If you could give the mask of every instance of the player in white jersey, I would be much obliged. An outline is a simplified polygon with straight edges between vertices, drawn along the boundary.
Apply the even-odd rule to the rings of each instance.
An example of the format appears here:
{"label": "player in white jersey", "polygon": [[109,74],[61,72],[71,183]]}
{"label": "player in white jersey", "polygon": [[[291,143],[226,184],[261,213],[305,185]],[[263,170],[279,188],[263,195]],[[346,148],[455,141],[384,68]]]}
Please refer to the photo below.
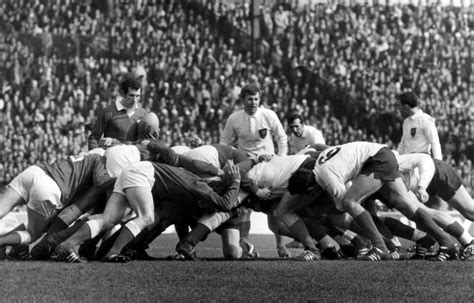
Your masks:
{"label": "player in white jersey", "polygon": [[[265,200],[260,200],[261,210],[268,214],[272,214],[272,210],[277,205],[275,204],[280,198],[284,201],[291,198],[286,188],[291,174],[299,168],[304,167],[310,169],[314,167],[316,159],[310,157],[306,155],[294,155],[290,156],[274,157],[270,161],[257,164],[247,174],[259,188],[268,187],[271,191],[271,195],[269,199]],[[191,255],[194,251],[194,246],[207,237],[210,232],[231,218],[231,214],[227,213],[216,213],[199,220],[199,224],[206,226],[207,232],[203,234],[193,229],[189,237],[183,239],[177,248],[178,252],[186,256]],[[269,226],[272,231],[281,233],[287,236],[294,236],[292,230],[283,222],[273,215],[269,215],[268,220]],[[331,248],[337,245],[326,233],[317,239],[322,249]],[[306,241],[302,241],[307,249],[312,250],[319,255],[319,251],[316,247],[312,238],[310,237]],[[281,248],[277,246],[279,257],[289,257],[288,252],[282,253]],[[246,196],[240,195],[239,198],[242,199]],[[227,246],[235,246],[235,242],[233,245],[229,244]],[[311,197],[308,202],[313,202]],[[298,199],[300,203],[302,199]]]}
{"label": "player in white jersey", "polygon": [[[383,145],[374,143],[362,142],[354,142],[332,147],[321,152],[312,171],[301,169],[294,173],[290,179],[288,188],[291,194],[305,194],[317,195],[324,190],[328,192],[334,200],[337,209],[347,211],[364,230],[367,237],[372,241],[373,247],[367,254],[361,257],[362,260],[388,260],[392,259],[387,248],[370,215],[360,204],[367,198],[377,192],[381,194],[387,202],[419,225],[420,229],[424,230],[433,236],[441,246],[451,247],[455,245],[446,234],[440,230],[428,212],[416,206],[409,195],[405,186],[398,173],[398,164],[395,155]],[[346,188],[347,182],[353,182],[350,187]],[[310,256],[311,252],[304,251]]]}
{"label": "player in white jersey", "polygon": [[403,122],[403,131],[401,140],[397,150],[400,154],[415,153],[424,153],[431,154],[435,159],[442,160],[442,153],[438,134],[434,120],[431,116],[425,113],[419,108],[418,99],[412,92],[404,92],[399,97],[401,105],[400,112],[405,119]]}
{"label": "player in white jersey", "polygon": [[[243,102],[243,109],[233,113],[229,117],[220,138],[220,143],[234,146],[241,150],[247,152],[249,156],[253,156],[262,157],[267,160],[275,153],[274,141],[276,141],[278,149],[277,154],[278,156],[286,155],[288,151],[288,140],[287,135],[276,113],[269,109],[260,107],[261,92],[256,85],[251,84],[243,87],[240,93],[240,96]],[[248,242],[248,236],[250,228],[250,211],[242,213],[241,239]],[[276,236],[277,245],[281,245],[283,238]]]}
{"label": "player in white jersey", "polygon": [[248,85],[242,88],[241,94],[244,104],[244,109],[233,113],[229,116],[221,136],[220,143],[227,145],[233,145],[251,155],[275,154],[273,139],[277,142],[278,148],[278,155],[287,155],[287,135],[276,113],[271,110],[260,107],[260,92],[257,86],[253,85]]}
{"label": "player in white jersey", "polygon": [[291,134],[289,139],[290,151],[292,154],[296,154],[308,146],[312,146],[316,144],[325,144],[325,141],[321,131],[312,126],[305,124],[303,119],[301,115],[297,114],[293,114],[287,119],[288,123],[288,126],[291,130]]}

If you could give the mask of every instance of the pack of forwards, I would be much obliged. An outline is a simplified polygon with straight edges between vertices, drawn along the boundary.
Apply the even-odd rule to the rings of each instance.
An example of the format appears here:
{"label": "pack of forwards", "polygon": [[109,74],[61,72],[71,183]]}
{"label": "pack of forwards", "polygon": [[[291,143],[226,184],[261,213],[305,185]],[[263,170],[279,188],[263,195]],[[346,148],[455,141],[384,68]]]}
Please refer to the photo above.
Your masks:
{"label": "pack of forwards", "polygon": [[[35,165],[20,173],[0,195],[2,218],[17,204],[26,201],[28,211],[28,224],[22,224],[0,237],[0,246],[4,251],[10,246],[8,257],[77,262],[88,259],[110,262],[125,262],[135,259],[151,259],[146,252],[148,245],[170,225],[181,226],[175,259],[196,260],[196,246],[214,230],[222,236],[224,257],[230,259],[256,257],[254,245],[239,241],[239,222],[235,220],[243,206],[268,214],[271,231],[294,238],[303,244],[304,252],[292,259],[303,261],[349,257],[359,260],[396,260],[400,258],[399,247],[391,241],[396,236],[415,241],[417,246],[412,258],[442,261],[455,259],[474,260],[474,242],[472,236],[446,212],[430,209],[424,204],[430,196],[438,195],[469,220],[474,220],[474,204],[455,171],[449,164],[422,154],[400,155],[380,144],[364,142],[353,142],[331,147],[319,144],[302,155],[274,156],[262,161],[220,145],[202,146],[179,155],[158,140],[147,139],[129,145],[121,144],[108,148],[103,155],[92,152],[62,160],[50,165]],[[370,208],[370,201],[375,199],[398,211],[417,224],[416,230],[400,221],[381,218]],[[94,251],[84,248],[93,238],[102,239],[94,242]],[[46,235],[29,250],[29,244]],[[147,145],[144,153],[138,146]],[[436,243],[438,250],[433,252]]]}
{"label": "pack of forwards", "polygon": [[[349,258],[368,261],[401,260],[399,237],[416,242],[411,258],[438,261],[457,260],[474,260],[474,240],[467,230],[447,212],[429,208],[426,203],[430,197],[440,197],[468,220],[474,220],[474,203],[454,168],[448,164],[423,153],[400,154],[378,143],[352,142],[328,147],[322,140],[315,144],[304,144],[304,148],[293,155],[286,155],[286,137],[280,124],[272,122],[276,119],[271,112],[259,111],[259,91],[250,86],[244,98],[246,108],[225,127],[229,139],[213,145],[192,144],[191,148],[171,147],[158,139],[159,121],[154,113],[144,114],[134,127],[134,136],[112,140],[83,154],[73,156],[55,163],[34,165],[21,172],[0,194],[0,219],[4,218],[17,204],[26,203],[28,221],[0,234],[0,257],[6,258],[76,262],[87,260],[122,263],[132,260],[155,259],[146,252],[151,243],[170,225],[175,225],[179,238],[172,260],[196,260],[199,243],[215,230],[222,238],[223,257],[227,259],[258,258],[259,254],[247,236],[248,228],[241,228],[249,209],[266,213],[269,227],[276,234],[278,255],[282,258],[303,261]],[[408,219],[416,223],[416,229],[392,218],[377,216],[374,200],[398,211]],[[281,241],[281,236],[291,237],[302,244],[304,251],[293,258]],[[295,133],[293,143],[306,138],[300,116],[290,120]],[[141,92],[139,87],[126,91],[135,93],[129,99],[133,102]],[[281,139],[276,154],[273,148],[272,136]],[[230,146],[232,140],[237,140],[237,149]],[[258,152],[256,146],[271,153]]]}

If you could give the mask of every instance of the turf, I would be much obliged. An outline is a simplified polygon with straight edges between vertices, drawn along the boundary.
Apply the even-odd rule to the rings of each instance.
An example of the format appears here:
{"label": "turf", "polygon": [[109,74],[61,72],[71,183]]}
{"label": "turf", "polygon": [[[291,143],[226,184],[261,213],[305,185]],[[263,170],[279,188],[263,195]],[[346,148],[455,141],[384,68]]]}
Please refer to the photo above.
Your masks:
{"label": "turf", "polygon": [[[158,261],[136,261],[125,264],[109,264],[97,262],[74,264],[47,262],[22,262],[6,261],[0,262],[0,301],[83,301],[142,302],[171,301],[175,302],[248,301],[254,302],[271,301],[326,301],[376,301],[393,302],[397,301],[436,302],[474,302],[474,262],[453,261],[442,263],[423,261],[362,262],[349,260],[339,261],[300,262],[277,259],[273,236],[252,235],[251,240],[255,243],[265,260],[225,261],[221,259],[220,240],[214,235],[199,246],[198,255],[212,259],[203,261],[164,261],[165,257],[172,254],[177,239],[175,235],[162,235],[150,248],[149,253],[163,259]],[[292,249],[294,255],[300,250]]]}

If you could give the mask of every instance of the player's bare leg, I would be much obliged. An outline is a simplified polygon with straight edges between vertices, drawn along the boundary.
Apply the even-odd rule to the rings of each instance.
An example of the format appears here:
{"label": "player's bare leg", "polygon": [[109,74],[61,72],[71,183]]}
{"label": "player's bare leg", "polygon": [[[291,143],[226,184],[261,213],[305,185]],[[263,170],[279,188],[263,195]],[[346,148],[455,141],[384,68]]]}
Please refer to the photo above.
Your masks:
{"label": "player's bare leg", "polygon": [[369,175],[361,174],[354,179],[352,185],[347,191],[343,199],[342,204],[343,208],[353,217],[355,221],[363,230],[363,235],[370,239],[374,247],[372,251],[367,254],[367,258],[363,257],[360,259],[374,260],[389,259],[389,253],[382,236],[378,230],[370,214],[361,206],[361,202],[379,190],[383,185],[382,181],[374,178],[373,173]]}
{"label": "player's bare leg", "polygon": [[3,191],[0,195],[0,218],[2,218],[10,212],[13,208],[14,207],[24,201],[24,199],[14,190],[9,186],[6,186]]}
{"label": "player's bare leg", "polygon": [[154,203],[152,194],[150,188],[146,187],[131,187],[124,190],[131,207],[137,215],[136,217],[124,225],[121,230],[116,241],[104,258],[105,261],[117,262],[123,262],[124,258],[120,258],[120,253],[125,245],[135,238],[144,228],[153,224],[155,220]]}
{"label": "player's bare leg", "polygon": [[[425,207],[419,207],[415,198],[409,195],[405,185],[400,177],[391,182],[387,182],[381,192],[383,195],[392,205],[409,219],[414,221],[417,224],[418,228],[426,232],[436,239],[440,247],[439,254],[443,253],[443,259],[445,255],[451,254],[451,251],[455,249],[455,244],[445,232],[441,230]],[[449,251],[449,253],[444,253]]]}
{"label": "player's bare leg", "polygon": [[127,199],[124,195],[114,192],[108,201],[103,214],[93,216],[75,233],[70,237],[56,247],[55,252],[55,258],[60,261],[75,262],[79,262],[79,258],[74,250],[75,247],[81,244],[86,240],[96,237],[102,232],[113,227],[121,221],[125,214],[130,204],[128,203]]}

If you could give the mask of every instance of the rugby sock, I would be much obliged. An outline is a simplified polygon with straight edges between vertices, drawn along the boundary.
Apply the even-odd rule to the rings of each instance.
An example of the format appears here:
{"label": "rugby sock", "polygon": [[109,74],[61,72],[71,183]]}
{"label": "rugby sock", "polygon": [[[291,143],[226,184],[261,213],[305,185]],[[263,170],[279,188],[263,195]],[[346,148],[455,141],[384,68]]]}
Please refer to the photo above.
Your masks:
{"label": "rugby sock", "polygon": [[62,229],[59,231],[54,233],[49,236],[45,237],[47,241],[51,244],[55,244],[51,242],[53,241],[59,243],[60,243],[67,239],[68,238],[81,228],[88,220],[88,218],[85,218],[78,221],[70,227],[68,228]]}
{"label": "rugby sock", "polygon": [[52,234],[65,229],[69,226],[61,219],[62,218],[56,217],[52,220],[50,227],[49,227],[47,232],[48,234]]}
{"label": "rugby sock", "polygon": [[[415,233],[418,235],[418,233],[416,233],[416,229],[408,225],[407,225],[396,219],[391,217],[385,217],[383,220],[384,224],[390,231],[393,235],[406,239],[416,241],[417,239],[414,239]],[[418,239],[422,237],[426,234],[423,231],[423,236],[419,237]]]}
{"label": "rugby sock", "polygon": [[447,226],[444,230],[451,235],[457,239],[464,245],[468,244],[472,241],[473,237],[466,231],[457,221]]}
{"label": "rugby sock", "polygon": [[364,210],[363,212],[353,219],[359,224],[359,226],[363,228],[363,231],[367,238],[369,238],[374,246],[380,249],[387,254],[388,250],[382,236],[378,231],[372,218],[368,212]]}
{"label": "rugby sock", "polygon": [[21,237],[19,233],[18,235],[18,231],[25,231],[26,229],[25,225],[22,223],[9,232],[4,235],[0,237],[0,247],[6,245],[16,245],[21,243]]}
{"label": "rugby sock", "polygon": [[385,225],[383,221],[377,216],[376,215],[372,215],[372,218],[379,232],[385,237],[389,239],[392,239],[394,236],[390,231]]}
{"label": "rugby sock", "polygon": [[316,241],[320,242],[320,240],[327,236],[328,236],[328,234],[326,230],[322,225],[317,222],[309,220],[306,223],[307,228],[310,234]]}
{"label": "rugby sock", "polygon": [[313,239],[309,233],[303,220],[299,218],[292,225],[288,227],[292,233],[294,238],[302,243],[304,247],[306,250],[317,251],[317,249],[313,241]]}
{"label": "rugby sock", "polygon": [[109,256],[113,254],[119,254],[122,250],[129,242],[133,240],[135,236],[134,235],[129,229],[127,226],[123,226],[119,232],[119,234],[114,244],[110,249],[106,256]]}
{"label": "rugby sock", "polygon": [[192,246],[196,246],[199,242],[203,241],[209,235],[211,231],[206,225],[199,223],[197,223],[195,227],[192,230],[183,240],[183,242],[186,242],[192,245]]}
{"label": "rugby sock", "polygon": [[1,237],[0,238],[0,247],[8,245],[17,245],[21,244],[21,236],[15,231],[9,233],[8,234]]}
{"label": "rugby sock", "polygon": [[240,238],[243,239],[248,239],[249,235],[250,228],[251,226],[251,222],[249,221],[243,221],[242,223],[241,221],[239,228],[240,234]]}
{"label": "rugby sock", "polygon": [[454,244],[447,233],[440,229],[438,225],[434,221],[431,215],[425,210],[419,208],[413,216],[412,218],[408,218],[416,222],[417,226],[422,230],[428,233],[433,237],[434,237],[440,246],[452,247]]}

